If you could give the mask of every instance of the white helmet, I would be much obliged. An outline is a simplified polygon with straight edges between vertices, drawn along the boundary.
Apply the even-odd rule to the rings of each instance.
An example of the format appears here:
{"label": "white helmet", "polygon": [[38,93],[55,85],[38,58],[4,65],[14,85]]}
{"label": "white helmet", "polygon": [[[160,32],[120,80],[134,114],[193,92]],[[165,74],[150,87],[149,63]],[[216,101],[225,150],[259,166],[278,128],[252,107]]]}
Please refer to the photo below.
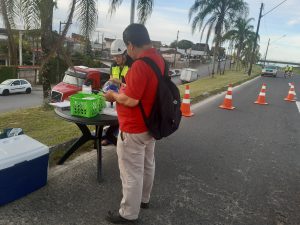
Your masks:
{"label": "white helmet", "polygon": [[125,44],[123,40],[121,39],[117,39],[113,41],[111,45],[111,55],[119,55],[124,54],[124,53],[127,49]]}

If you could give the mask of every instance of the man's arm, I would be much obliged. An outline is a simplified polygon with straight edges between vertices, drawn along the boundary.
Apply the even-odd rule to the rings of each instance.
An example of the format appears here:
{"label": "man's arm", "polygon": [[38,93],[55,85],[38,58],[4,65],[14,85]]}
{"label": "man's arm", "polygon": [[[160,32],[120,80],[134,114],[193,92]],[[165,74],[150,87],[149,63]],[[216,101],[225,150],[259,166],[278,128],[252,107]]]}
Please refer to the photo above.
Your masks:
{"label": "man's arm", "polygon": [[114,101],[118,102],[118,103],[128,107],[134,107],[138,105],[139,101],[140,100],[137,100],[128,96],[123,93],[120,94],[112,91],[109,91],[104,95],[107,100],[112,102]]}

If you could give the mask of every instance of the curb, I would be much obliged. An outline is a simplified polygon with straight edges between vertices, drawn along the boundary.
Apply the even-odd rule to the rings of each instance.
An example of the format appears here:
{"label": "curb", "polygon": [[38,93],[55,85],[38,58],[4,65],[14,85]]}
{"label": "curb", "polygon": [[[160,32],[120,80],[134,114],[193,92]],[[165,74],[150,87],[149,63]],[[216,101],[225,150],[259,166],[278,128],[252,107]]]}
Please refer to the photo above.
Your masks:
{"label": "curb", "polygon": [[60,144],[52,146],[49,147],[49,153],[51,154],[61,149],[70,147],[78,138],[74,138],[70,140]]}
{"label": "curb", "polygon": [[[207,93],[206,97],[196,102],[195,102],[191,105],[191,109],[193,110],[198,108],[199,107],[216,99],[225,94],[227,90],[228,86],[224,87],[217,90],[221,90],[219,92],[212,94],[211,93],[213,92]],[[233,89],[241,88],[242,87],[251,83],[260,78],[260,76],[257,76],[251,79],[246,81],[239,84],[237,83],[233,84]],[[234,86],[235,85],[237,86]]]}

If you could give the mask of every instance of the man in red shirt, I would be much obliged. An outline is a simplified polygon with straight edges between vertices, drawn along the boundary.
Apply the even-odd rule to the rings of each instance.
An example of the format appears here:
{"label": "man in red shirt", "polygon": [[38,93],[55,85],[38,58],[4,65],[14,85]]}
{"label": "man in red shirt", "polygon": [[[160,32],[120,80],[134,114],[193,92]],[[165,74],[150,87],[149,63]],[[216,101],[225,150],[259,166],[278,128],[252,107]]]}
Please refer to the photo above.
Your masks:
{"label": "man in red shirt", "polygon": [[117,145],[117,150],[119,167],[122,184],[122,190],[123,196],[118,214],[113,214],[111,211],[106,218],[109,222],[117,224],[135,222],[138,218],[140,208],[148,208],[154,178],[155,166],[154,152],[155,144],[155,140],[149,133],[144,121],[139,104],[141,101],[147,117],[149,116],[155,99],[158,83],[157,77],[151,67],[142,60],[136,60],[139,58],[148,57],[154,61],[161,70],[162,74],[164,74],[165,63],[162,57],[152,45],[148,32],[144,25],[138,24],[131,24],[123,31],[123,39],[127,47],[127,52],[130,57],[135,60],[125,78],[126,82],[126,86],[117,93],[109,91],[105,96],[108,101],[117,101],[117,109],[120,128]]}

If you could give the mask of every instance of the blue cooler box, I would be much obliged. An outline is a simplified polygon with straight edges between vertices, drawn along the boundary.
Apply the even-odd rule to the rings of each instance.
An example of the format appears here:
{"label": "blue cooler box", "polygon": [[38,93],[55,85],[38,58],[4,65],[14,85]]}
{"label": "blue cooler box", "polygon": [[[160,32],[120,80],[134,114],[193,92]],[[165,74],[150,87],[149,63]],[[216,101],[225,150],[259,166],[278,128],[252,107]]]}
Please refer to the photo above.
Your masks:
{"label": "blue cooler box", "polygon": [[33,139],[26,135],[20,135],[0,140],[0,205],[2,205],[15,200],[28,194],[46,185],[47,181],[49,151],[48,147]]}

